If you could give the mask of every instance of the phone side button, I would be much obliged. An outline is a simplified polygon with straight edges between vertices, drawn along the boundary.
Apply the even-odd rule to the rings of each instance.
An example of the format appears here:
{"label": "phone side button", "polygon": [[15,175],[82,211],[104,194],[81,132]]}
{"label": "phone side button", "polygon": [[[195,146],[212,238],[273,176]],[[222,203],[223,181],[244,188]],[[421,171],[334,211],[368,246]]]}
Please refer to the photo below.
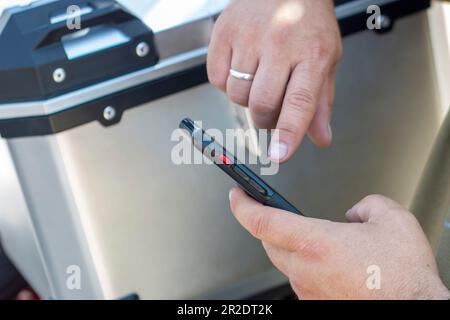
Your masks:
{"label": "phone side button", "polygon": [[233,170],[241,177],[246,181],[249,182],[250,180],[250,179],[238,166],[234,166]]}
{"label": "phone side button", "polygon": [[256,181],[252,180],[249,181],[249,182],[251,186],[257,190],[257,192],[261,194],[262,195],[266,195],[267,193],[266,189],[259,185]]}

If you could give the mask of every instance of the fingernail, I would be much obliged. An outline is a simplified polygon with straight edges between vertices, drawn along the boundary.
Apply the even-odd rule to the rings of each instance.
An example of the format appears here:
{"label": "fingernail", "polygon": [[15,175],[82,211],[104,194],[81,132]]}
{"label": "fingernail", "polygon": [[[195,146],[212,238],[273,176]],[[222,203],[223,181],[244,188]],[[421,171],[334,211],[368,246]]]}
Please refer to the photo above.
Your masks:
{"label": "fingernail", "polygon": [[333,136],[331,125],[329,123],[328,128],[328,132],[330,140],[332,140]]}
{"label": "fingernail", "polygon": [[270,159],[273,161],[277,162],[281,161],[286,157],[288,152],[288,148],[286,144],[282,142],[272,142],[270,146],[268,154]]}

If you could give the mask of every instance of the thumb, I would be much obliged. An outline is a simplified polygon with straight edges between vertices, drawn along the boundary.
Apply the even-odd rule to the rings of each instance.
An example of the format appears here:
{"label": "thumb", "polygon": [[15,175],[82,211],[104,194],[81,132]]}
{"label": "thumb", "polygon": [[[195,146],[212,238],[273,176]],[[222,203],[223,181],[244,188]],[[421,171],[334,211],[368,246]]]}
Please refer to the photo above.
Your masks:
{"label": "thumb", "polygon": [[319,244],[329,238],[329,229],[326,221],[301,216],[285,211],[265,206],[250,198],[244,191],[239,188],[233,188],[230,193],[230,203],[231,209],[240,224],[256,238],[289,251],[295,251],[303,246],[305,250],[311,250],[311,246],[304,243],[314,244],[313,248],[320,247]]}

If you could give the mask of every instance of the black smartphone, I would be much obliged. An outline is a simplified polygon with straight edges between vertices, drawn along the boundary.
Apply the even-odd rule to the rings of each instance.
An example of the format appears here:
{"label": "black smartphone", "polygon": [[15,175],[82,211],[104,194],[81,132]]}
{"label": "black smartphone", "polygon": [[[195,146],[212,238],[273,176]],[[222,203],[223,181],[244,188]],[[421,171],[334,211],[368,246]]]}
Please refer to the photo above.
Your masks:
{"label": "black smartphone", "polygon": [[201,128],[197,126],[191,119],[187,118],[181,121],[179,127],[187,132],[195,147],[205,156],[232,178],[253,198],[264,205],[292,212],[296,214],[303,215],[300,210],[296,208],[265,182],[261,178],[245,165],[239,162],[235,156],[229,152],[222,146],[218,143]]}

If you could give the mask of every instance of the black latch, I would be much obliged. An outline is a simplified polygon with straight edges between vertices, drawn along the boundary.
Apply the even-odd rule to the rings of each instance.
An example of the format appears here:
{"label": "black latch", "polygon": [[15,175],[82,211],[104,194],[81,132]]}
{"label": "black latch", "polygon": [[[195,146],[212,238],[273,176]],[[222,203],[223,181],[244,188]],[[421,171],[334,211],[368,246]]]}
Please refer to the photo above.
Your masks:
{"label": "black latch", "polygon": [[34,3],[30,6],[6,10],[0,19],[0,41],[0,103],[40,100],[55,96],[154,65],[158,62],[158,56],[154,41],[153,32],[141,21],[113,0],[60,0]]}

